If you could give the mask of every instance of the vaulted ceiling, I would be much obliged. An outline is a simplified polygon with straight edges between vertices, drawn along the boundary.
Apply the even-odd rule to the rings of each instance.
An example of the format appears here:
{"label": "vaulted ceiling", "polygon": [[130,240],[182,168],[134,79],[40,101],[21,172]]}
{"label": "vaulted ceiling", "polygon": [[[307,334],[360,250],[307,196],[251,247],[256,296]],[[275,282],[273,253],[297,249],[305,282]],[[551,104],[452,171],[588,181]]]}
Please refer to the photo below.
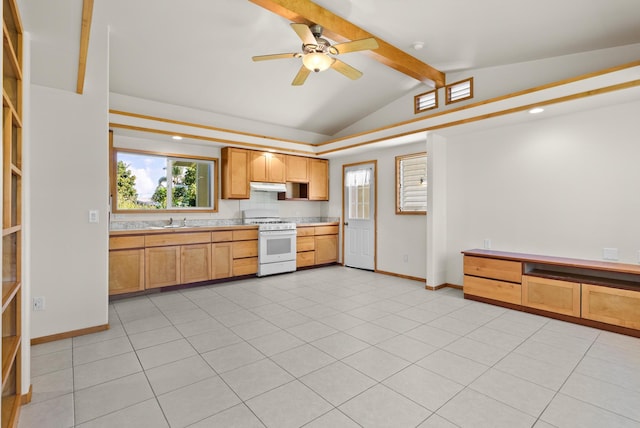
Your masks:
{"label": "vaulted ceiling", "polygon": [[[97,10],[104,11],[110,30],[110,91],[116,93],[333,136],[353,123],[405,95],[427,91],[432,87],[359,51],[342,55],[340,59],[363,72],[363,77],[353,81],[332,70],[310,75],[303,87],[292,86],[291,82],[300,67],[300,58],[258,62],[250,60],[255,55],[300,51],[301,41],[290,27],[290,20],[260,5],[265,0],[96,0],[104,3]],[[541,0],[537,1],[469,0],[436,1],[432,0],[315,0],[317,4],[410,56],[444,73],[450,73],[640,43],[640,2],[636,0]],[[19,0],[26,28],[32,35],[32,83],[75,91],[82,1],[78,0],[43,1],[39,0]],[[423,49],[414,50],[413,42],[423,42]]]}

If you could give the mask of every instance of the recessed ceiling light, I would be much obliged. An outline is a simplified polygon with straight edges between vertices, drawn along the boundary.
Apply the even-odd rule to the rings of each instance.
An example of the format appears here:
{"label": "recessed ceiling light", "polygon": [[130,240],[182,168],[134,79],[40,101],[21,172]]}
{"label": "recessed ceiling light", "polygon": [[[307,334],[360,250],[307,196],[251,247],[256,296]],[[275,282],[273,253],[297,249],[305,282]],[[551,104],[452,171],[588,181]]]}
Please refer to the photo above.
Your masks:
{"label": "recessed ceiling light", "polygon": [[529,113],[534,114],[542,113],[544,110],[544,109],[540,107],[537,107],[530,110],[529,109]]}
{"label": "recessed ceiling light", "polygon": [[183,138],[183,137],[176,135],[172,136],[172,139],[177,140],[182,140]]}

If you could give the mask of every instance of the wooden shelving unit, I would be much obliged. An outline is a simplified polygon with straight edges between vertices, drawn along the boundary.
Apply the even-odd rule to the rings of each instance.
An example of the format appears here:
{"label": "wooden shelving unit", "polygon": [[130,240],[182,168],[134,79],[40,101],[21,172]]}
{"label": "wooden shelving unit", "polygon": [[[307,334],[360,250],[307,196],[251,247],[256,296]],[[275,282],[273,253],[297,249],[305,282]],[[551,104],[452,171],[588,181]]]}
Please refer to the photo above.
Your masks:
{"label": "wooden shelving unit", "polygon": [[3,90],[2,139],[3,143],[2,162],[2,341],[1,349],[2,385],[1,417],[0,428],[17,426],[21,395],[22,293],[22,262],[21,258],[23,233],[22,220],[22,93],[22,39],[23,29],[16,0],[3,0]]}

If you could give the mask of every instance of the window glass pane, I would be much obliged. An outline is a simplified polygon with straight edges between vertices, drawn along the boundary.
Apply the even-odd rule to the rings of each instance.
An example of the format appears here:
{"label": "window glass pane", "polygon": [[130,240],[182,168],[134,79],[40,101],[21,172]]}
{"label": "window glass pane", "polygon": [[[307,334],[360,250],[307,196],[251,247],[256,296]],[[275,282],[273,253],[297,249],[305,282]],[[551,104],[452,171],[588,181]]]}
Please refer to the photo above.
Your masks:
{"label": "window glass pane", "polygon": [[371,187],[370,189],[371,172],[368,168],[363,170],[351,171],[347,171],[346,178],[346,184],[349,194],[349,207],[348,218],[358,220],[358,219],[367,220],[370,218],[370,197]]}
{"label": "window glass pane", "polygon": [[115,205],[117,210],[160,210],[215,209],[214,193],[215,159],[207,160],[172,157],[171,158],[161,155],[123,151],[116,151],[116,198]]}
{"label": "window glass pane", "polygon": [[415,155],[400,156],[396,158],[397,178],[397,199],[396,212],[400,214],[403,213],[426,213],[427,209],[427,154],[417,154]]}

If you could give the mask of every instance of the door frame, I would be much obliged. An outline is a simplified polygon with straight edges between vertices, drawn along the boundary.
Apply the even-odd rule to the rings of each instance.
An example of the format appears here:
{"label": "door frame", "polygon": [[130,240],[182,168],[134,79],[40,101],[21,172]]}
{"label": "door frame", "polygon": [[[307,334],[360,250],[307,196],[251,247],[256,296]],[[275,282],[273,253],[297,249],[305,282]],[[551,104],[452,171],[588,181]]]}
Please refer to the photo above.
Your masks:
{"label": "door frame", "polygon": [[342,211],[341,234],[342,236],[341,241],[341,250],[342,258],[341,262],[342,266],[345,266],[345,241],[346,235],[345,224],[346,220],[345,213],[346,209],[345,206],[345,177],[346,169],[351,167],[368,164],[373,164],[374,174],[373,173],[374,185],[374,190],[373,194],[374,200],[374,214],[373,218],[374,238],[373,248],[374,254],[373,258],[374,266],[373,271],[377,272],[377,226],[378,204],[378,181],[377,177],[378,171],[377,160],[373,160],[361,161],[342,165],[341,190],[342,200],[341,198]]}

